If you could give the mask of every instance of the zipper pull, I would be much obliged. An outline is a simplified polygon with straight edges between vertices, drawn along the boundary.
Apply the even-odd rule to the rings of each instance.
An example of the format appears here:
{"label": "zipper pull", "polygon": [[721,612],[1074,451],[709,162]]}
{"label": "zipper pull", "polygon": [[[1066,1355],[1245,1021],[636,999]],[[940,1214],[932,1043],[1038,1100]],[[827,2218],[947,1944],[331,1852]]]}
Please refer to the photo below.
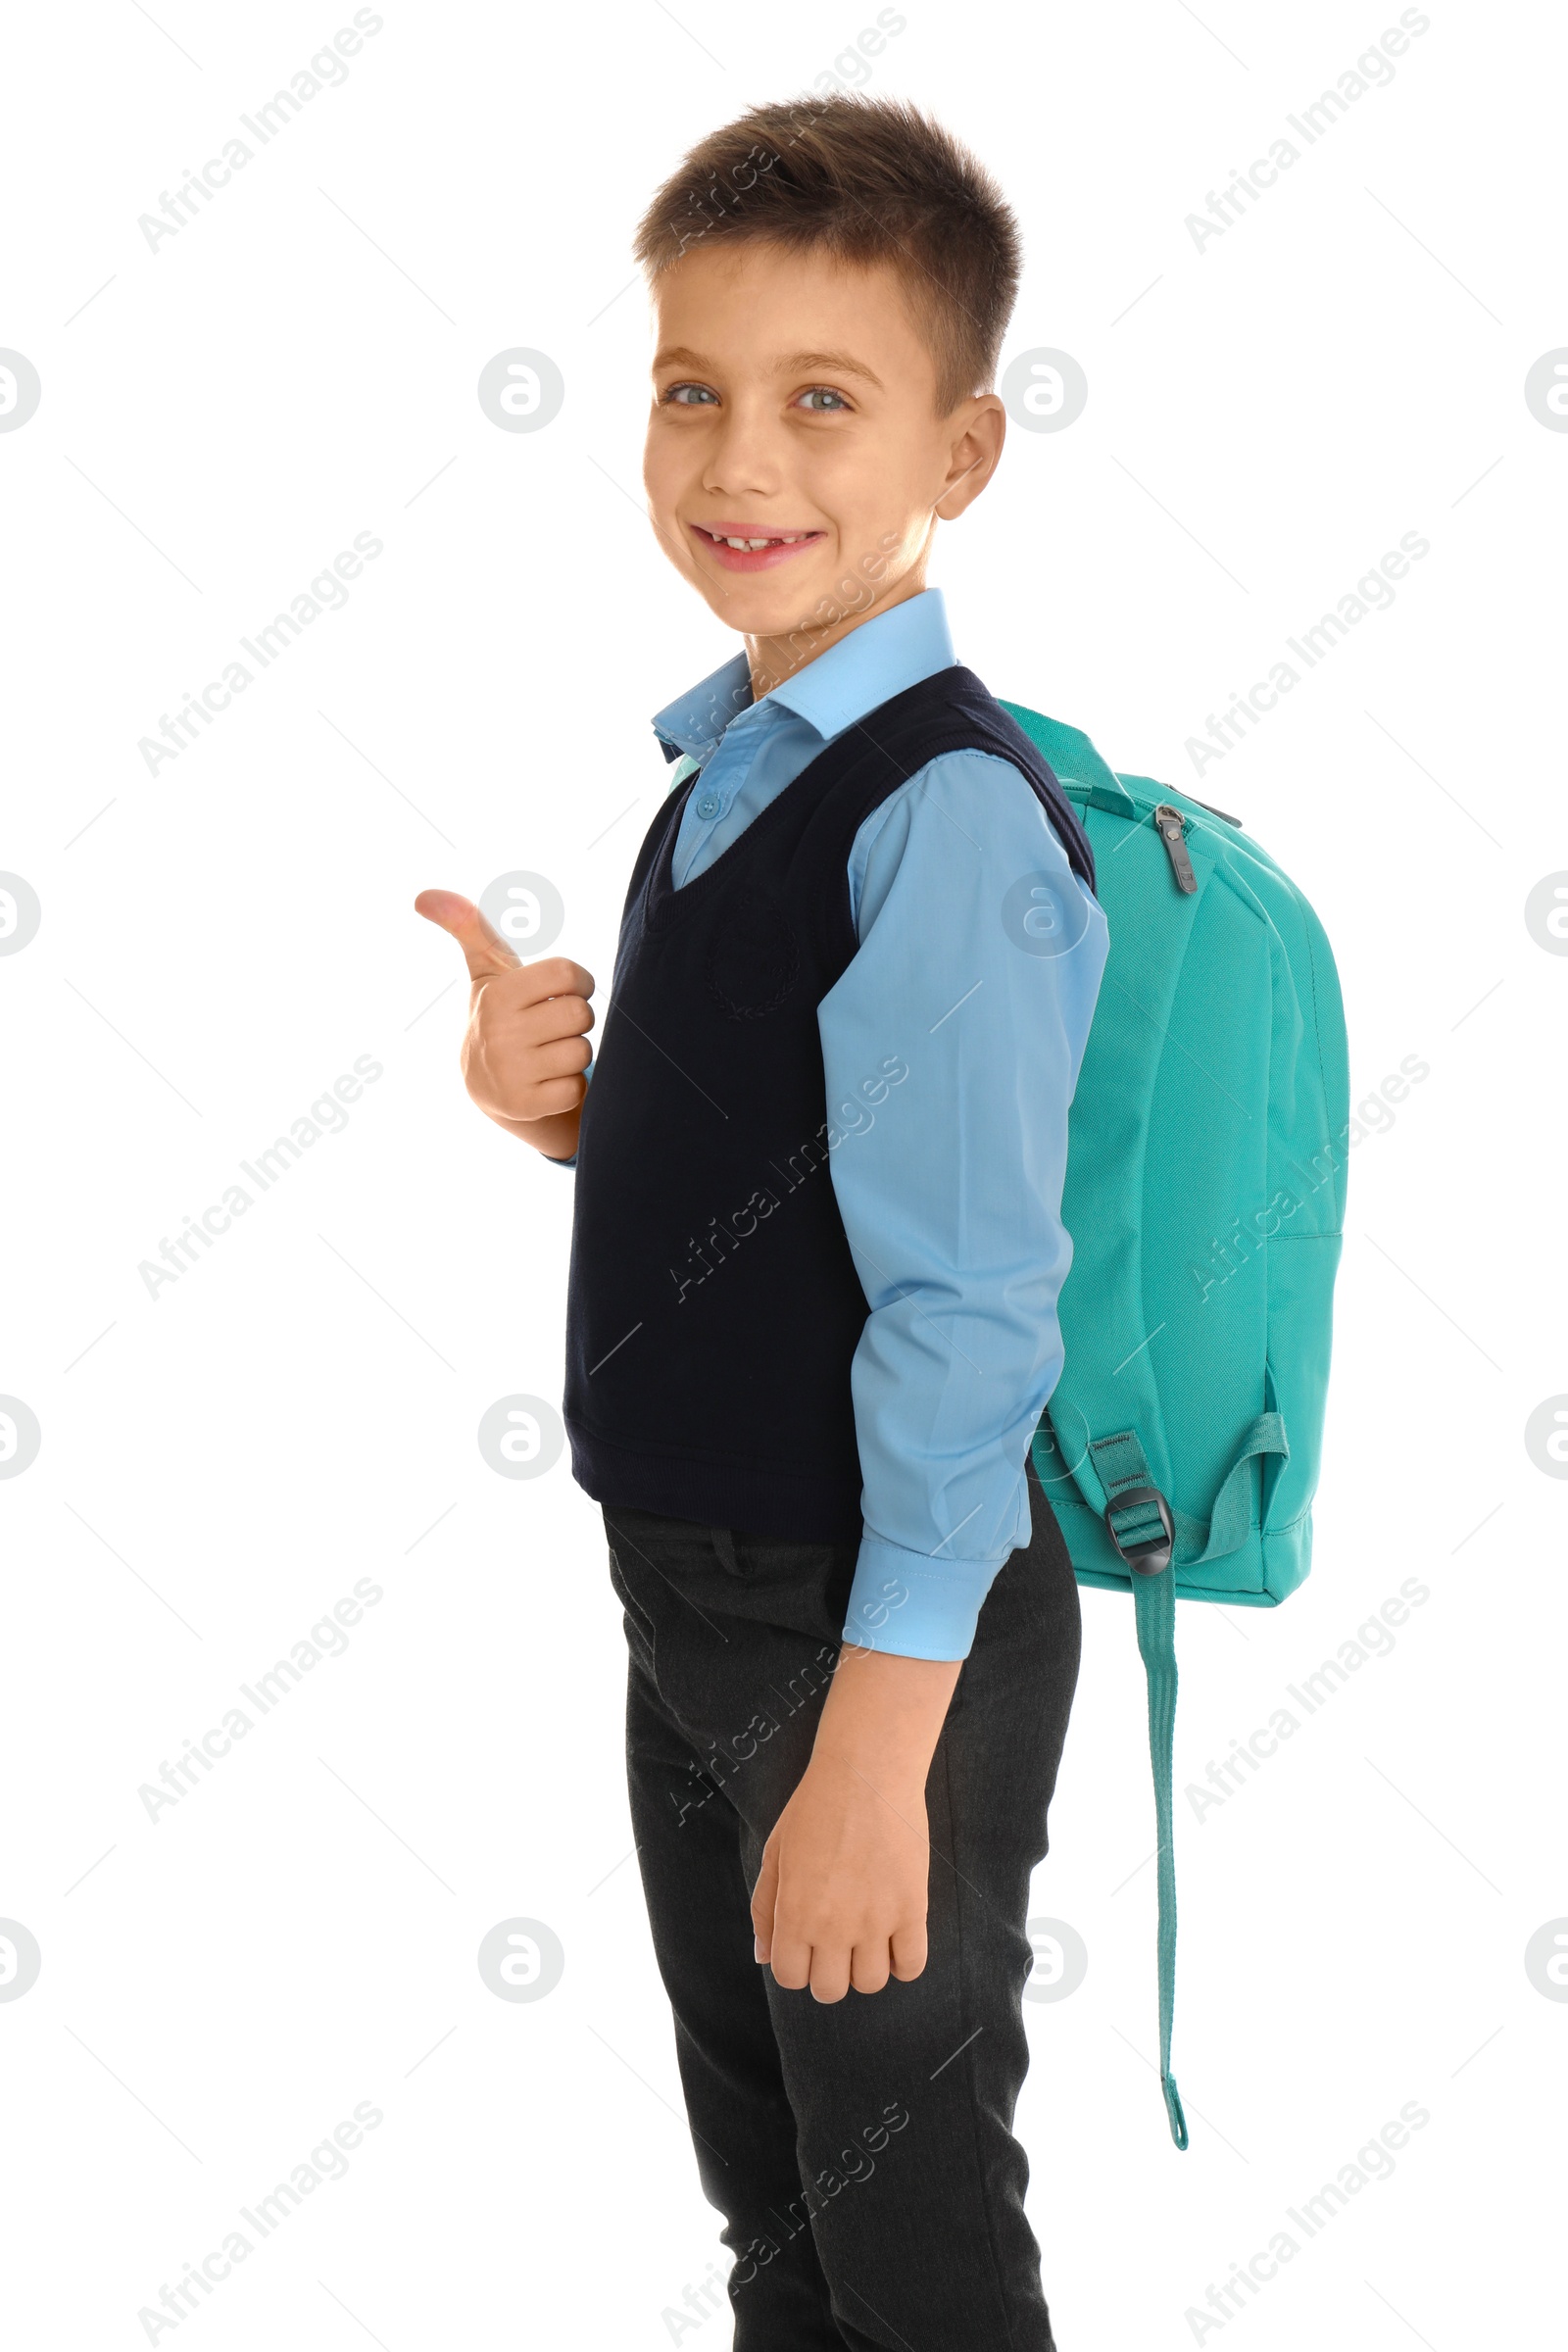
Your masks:
{"label": "zipper pull", "polygon": [[1186,894],[1196,893],[1198,886],[1195,872],[1185,846],[1185,822],[1179,810],[1169,804],[1158,804],[1153,810],[1153,821],[1166,847],[1177,887]]}

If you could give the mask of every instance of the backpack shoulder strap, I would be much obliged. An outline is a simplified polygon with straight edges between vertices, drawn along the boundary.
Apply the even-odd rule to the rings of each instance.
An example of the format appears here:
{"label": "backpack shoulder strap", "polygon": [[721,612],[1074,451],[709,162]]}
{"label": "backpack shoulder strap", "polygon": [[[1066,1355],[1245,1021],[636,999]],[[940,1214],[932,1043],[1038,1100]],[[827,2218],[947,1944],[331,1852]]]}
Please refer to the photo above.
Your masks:
{"label": "backpack shoulder strap", "polygon": [[[1097,1442],[1094,1449],[1101,1480],[1109,1497],[1106,1523],[1127,1513],[1129,1526],[1112,1541],[1136,1546],[1129,1561],[1138,1642],[1147,1676],[1149,1734],[1156,1814],[1158,2030],[1160,2082],[1172,2137],[1179,2150],[1188,2148],[1188,2130],[1178,2088],[1170,2069],[1177,1924],[1173,1840],[1173,1740],[1178,1679],[1174,1645],[1175,1577],[1171,1544],[1162,1538],[1158,1515],[1148,1499],[1153,1493],[1147,1460],[1136,1434],[1125,1432]],[[1117,1494],[1127,1498],[1119,1509]]]}
{"label": "backpack shoulder strap", "polygon": [[1002,706],[1036,746],[1068,795],[1092,806],[1136,820],[1138,810],[1130,794],[1084,732],[1022,706],[1004,701]]}

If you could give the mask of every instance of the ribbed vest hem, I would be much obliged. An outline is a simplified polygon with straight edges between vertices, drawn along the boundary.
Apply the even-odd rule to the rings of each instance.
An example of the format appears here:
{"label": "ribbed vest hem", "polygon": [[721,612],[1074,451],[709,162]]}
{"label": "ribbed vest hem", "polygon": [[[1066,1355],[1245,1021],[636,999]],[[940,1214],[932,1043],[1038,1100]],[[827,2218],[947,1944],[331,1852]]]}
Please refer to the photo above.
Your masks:
{"label": "ribbed vest hem", "polygon": [[647,1511],[703,1525],[728,1527],[781,1541],[858,1544],[862,1533],[859,1473],[837,1483],[821,1472],[800,1474],[785,1466],[694,1459],[690,1456],[638,1451],[619,1446],[568,1416],[566,1423],[574,1478],[592,1498],[604,1504]]}

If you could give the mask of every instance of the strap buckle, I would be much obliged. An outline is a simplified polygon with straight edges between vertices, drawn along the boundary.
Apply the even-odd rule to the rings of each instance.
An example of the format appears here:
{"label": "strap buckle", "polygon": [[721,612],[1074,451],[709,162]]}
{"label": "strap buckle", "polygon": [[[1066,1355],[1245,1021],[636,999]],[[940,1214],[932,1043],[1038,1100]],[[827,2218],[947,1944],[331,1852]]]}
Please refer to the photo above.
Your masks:
{"label": "strap buckle", "polygon": [[[1144,1485],[1123,1490],[1107,1503],[1103,1516],[1107,1534],[1118,1555],[1134,1574],[1155,1575],[1163,1571],[1171,1559],[1174,1541],[1174,1529],[1170,1507],[1160,1491],[1152,1486]],[[1163,1540],[1150,1540],[1135,1544],[1131,1550],[1125,1548],[1117,1537],[1112,1522],[1113,1515],[1129,1507],[1150,1502],[1156,1503],[1163,1530]]]}

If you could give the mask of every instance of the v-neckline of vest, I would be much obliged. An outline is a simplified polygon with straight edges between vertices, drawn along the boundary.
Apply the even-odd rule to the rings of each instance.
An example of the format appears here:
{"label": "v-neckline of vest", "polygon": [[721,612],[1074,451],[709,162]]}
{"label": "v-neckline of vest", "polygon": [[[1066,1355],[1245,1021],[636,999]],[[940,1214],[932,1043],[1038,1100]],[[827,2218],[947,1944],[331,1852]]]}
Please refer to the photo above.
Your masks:
{"label": "v-neckline of vest", "polygon": [[[946,686],[983,685],[962,662],[955,662],[901,690],[840,729],[707,868],[677,889],[672,882],[673,852],[690,793],[701,783],[703,771],[698,769],[681,789],[681,796],[653,865],[647,889],[644,919],[651,931],[670,927],[689,906],[706,897],[741,850],[764,836],[769,825],[781,820],[781,811],[821,760],[843,748],[848,737],[877,713],[930,688],[939,680]],[[869,737],[873,749],[882,749]]]}
{"label": "v-neckline of vest", "polygon": [[653,930],[665,929],[709,892],[709,888],[747,844],[755,845],[806,777],[842,740],[847,728],[823,744],[807,764],[705,869],[677,889],[672,880],[673,853],[691,792],[701,783],[703,770],[696,771],[683,788],[678,807],[667,825],[650,879],[644,919]]}

